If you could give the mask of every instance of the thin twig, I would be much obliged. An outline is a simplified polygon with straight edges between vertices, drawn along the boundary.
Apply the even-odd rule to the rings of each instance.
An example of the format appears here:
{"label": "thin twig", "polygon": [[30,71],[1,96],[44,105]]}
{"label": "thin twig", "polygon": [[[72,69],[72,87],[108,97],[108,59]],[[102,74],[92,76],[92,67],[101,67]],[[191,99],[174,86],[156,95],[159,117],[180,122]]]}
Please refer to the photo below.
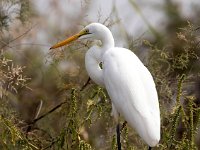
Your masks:
{"label": "thin twig", "polygon": [[65,102],[67,101],[63,102],[53,108],[46,113],[41,116],[40,117],[33,120],[32,124],[36,123],[38,121],[48,115],[53,112],[59,108],[64,104],[67,103]]}
{"label": "thin twig", "polygon": [[83,91],[89,83],[91,79],[90,80],[90,76],[87,81],[83,86],[80,91]]}
{"label": "thin twig", "polygon": [[18,44],[12,45],[13,46],[8,48],[14,48],[15,47],[27,45],[30,46],[40,46],[45,47],[49,47],[51,46],[47,44],[33,43],[22,43]]}
{"label": "thin twig", "polygon": [[39,115],[43,104],[43,101],[41,99],[40,102],[36,112],[36,114],[34,118],[34,119],[38,118]]}
{"label": "thin twig", "polygon": [[22,34],[18,36],[10,41],[8,42],[10,43],[4,43],[6,44],[1,47],[0,48],[1,49],[3,49],[5,47],[9,47],[10,48],[10,46],[8,46],[9,44],[13,42],[22,37],[32,30],[36,25],[37,24],[34,25],[29,29]]}
{"label": "thin twig", "polygon": [[42,115],[38,118],[34,119],[28,126],[27,131],[26,129],[26,133],[30,132],[30,130],[31,130],[33,125],[38,121],[45,117],[59,108],[64,104],[67,103],[65,102],[67,101],[63,102],[53,108],[46,113]]}
{"label": "thin twig", "polygon": [[198,27],[193,30],[195,31],[200,29],[200,27]]}

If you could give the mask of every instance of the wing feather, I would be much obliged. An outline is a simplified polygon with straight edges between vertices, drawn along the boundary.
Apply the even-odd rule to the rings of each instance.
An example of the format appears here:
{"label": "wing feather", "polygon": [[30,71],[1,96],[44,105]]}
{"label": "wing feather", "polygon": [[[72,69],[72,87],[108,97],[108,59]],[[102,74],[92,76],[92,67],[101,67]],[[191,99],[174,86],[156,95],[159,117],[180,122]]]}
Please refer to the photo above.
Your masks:
{"label": "wing feather", "polygon": [[116,47],[109,50],[104,54],[103,59],[103,73],[105,86],[111,99],[113,104],[119,113],[124,117],[131,127],[135,128],[139,135],[145,140],[149,146],[155,146],[159,142],[160,136],[160,114],[157,94],[154,82],[152,77],[150,73],[147,69],[138,58],[136,55],[129,50],[122,48],[116,48]]}

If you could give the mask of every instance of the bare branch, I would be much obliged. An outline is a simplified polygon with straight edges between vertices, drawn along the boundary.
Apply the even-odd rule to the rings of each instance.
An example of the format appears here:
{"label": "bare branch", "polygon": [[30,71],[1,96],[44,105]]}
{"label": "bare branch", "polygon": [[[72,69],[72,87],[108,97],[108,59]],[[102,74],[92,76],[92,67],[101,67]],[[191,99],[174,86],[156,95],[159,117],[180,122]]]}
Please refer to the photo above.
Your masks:
{"label": "bare branch", "polygon": [[83,91],[89,83],[91,79],[90,76],[87,81],[83,86],[80,91]]}
{"label": "bare branch", "polygon": [[1,41],[2,42],[6,44],[2,45],[4,46],[0,47],[0,49],[3,49],[5,47],[9,47],[10,48],[10,46],[8,46],[9,44],[13,42],[27,34],[36,26],[36,24],[34,25],[29,29],[22,34],[18,36],[10,41],[8,42],[10,43],[6,43],[5,42]]}

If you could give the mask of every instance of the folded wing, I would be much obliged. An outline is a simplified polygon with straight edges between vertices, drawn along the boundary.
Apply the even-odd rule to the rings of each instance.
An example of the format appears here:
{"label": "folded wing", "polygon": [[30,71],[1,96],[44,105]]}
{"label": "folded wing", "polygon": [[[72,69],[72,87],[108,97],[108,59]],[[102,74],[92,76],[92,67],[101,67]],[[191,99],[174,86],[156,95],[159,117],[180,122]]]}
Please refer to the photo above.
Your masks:
{"label": "folded wing", "polygon": [[154,82],[152,77],[150,73],[147,69],[138,58],[135,54],[128,50],[123,48],[116,48],[111,49],[106,52],[103,57],[103,71],[104,83],[113,104],[119,113],[123,116],[130,126],[134,128],[137,132],[149,146],[153,147],[159,142],[160,138],[160,115],[158,99],[156,90]]}

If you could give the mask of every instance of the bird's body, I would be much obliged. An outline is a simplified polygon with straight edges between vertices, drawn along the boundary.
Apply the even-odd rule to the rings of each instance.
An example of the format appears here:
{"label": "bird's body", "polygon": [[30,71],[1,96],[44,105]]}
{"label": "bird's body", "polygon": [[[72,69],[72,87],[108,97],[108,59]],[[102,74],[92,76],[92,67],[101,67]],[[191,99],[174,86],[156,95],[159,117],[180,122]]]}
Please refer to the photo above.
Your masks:
{"label": "bird's body", "polygon": [[[157,144],[160,138],[160,117],[157,93],[153,79],[151,75],[147,69],[138,58],[134,53],[127,49],[115,47],[108,49],[102,54],[101,55],[102,49],[98,48],[97,56],[102,55],[102,60],[96,56],[93,64],[87,63],[91,55],[86,54],[86,60],[85,58],[87,72],[92,79],[94,81],[98,84],[105,87],[112,101],[113,113],[116,120],[118,119],[118,113],[122,115],[132,128],[135,128],[137,132],[145,141],[149,145],[153,147]],[[94,75],[94,69],[87,66],[93,66],[97,70]],[[102,62],[102,69],[100,68],[99,63]],[[93,49],[92,47],[91,52],[94,52]]]}
{"label": "bird's body", "polygon": [[[71,37],[75,39],[88,38],[94,38],[102,42],[102,47],[95,46],[91,47],[87,52],[85,58],[85,63],[86,69],[91,79],[96,83],[101,86],[105,87],[111,99],[112,103],[112,113],[114,116],[117,122],[119,114],[124,117],[130,126],[135,129],[140,136],[148,145],[152,147],[158,144],[160,137],[160,113],[157,93],[154,81],[150,73],[146,67],[142,63],[136,55],[131,51],[127,49],[123,48],[114,47],[114,40],[112,35],[109,29],[103,25],[96,23],[92,23],[84,28],[81,32],[73,37]],[[55,48],[63,45],[63,44],[71,42],[73,40],[70,38],[52,47]],[[102,69],[98,64],[102,62]]]}
{"label": "bird's body", "polygon": [[[111,49],[107,52],[105,54],[103,58],[103,74],[105,86],[112,101],[114,109],[122,115],[132,128],[135,128],[137,132],[145,141],[148,145],[152,147],[156,145],[160,138],[160,119],[159,106],[157,100],[157,94],[155,89],[155,85],[152,78],[150,73],[137,57],[134,53],[126,49],[120,48],[114,48],[116,49]],[[116,116],[117,119],[117,114],[113,114]],[[116,76],[111,76],[114,74]]]}

